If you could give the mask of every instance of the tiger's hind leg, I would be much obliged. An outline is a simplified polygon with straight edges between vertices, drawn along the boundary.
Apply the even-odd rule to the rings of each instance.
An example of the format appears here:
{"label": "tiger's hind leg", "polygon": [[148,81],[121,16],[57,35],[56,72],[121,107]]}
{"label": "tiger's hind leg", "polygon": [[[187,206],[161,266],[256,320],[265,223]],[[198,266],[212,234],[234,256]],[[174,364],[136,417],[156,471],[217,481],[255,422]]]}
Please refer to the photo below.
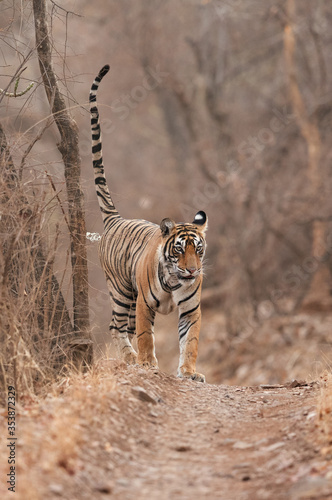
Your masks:
{"label": "tiger's hind leg", "polygon": [[118,298],[112,297],[111,301],[113,309],[111,322],[109,328],[111,335],[119,356],[128,364],[137,364],[137,353],[133,348],[129,339],[127,331],[129,323],[129,317],[132,304],[131,302],[124,301],[124,297]]}

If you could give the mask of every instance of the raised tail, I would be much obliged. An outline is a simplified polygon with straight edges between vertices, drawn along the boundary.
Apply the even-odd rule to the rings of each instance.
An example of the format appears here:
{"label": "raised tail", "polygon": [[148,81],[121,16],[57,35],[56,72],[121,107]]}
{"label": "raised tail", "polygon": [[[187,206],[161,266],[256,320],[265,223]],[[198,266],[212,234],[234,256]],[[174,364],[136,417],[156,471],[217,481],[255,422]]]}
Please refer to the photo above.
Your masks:
{"label": "raised tail", "polygon": [[107,185],[104,169],[102,154],[102,149],[101,132],[99,116],[96,99],[99,85],[104,76],[108,73],[110,66],[106,64],[100,71],[92,84],[89,97],[91,120],[92,144],[92,151],[93,165],[95,180],[95,186],[99,204],[105,226],[106,226],[109,219],[120,216],[116,210]]}

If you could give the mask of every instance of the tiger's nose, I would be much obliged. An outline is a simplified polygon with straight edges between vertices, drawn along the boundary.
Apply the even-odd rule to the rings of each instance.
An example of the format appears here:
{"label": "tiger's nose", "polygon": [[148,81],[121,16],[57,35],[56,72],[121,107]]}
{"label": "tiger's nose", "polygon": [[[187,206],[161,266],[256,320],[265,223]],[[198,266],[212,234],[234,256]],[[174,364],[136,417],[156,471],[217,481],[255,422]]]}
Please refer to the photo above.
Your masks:
{"label": "tiger's nose", "polygon": [[187,271],[191,274],[193,274],[196,270],[196,268],[194,267],[190,267],[186,269],[188,270]]}

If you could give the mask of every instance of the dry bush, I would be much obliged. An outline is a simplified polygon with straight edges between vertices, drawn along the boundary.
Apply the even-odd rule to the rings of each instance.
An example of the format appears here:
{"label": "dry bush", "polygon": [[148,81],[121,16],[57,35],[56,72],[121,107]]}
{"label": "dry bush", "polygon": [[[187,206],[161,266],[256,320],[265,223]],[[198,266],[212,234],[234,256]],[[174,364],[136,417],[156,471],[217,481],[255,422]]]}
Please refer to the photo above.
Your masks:
{"label": "dry bush", "polygon": [[65,342],[68,341],[67,335],[71,329],[70,319],[64,303],[59,284],[55,277],[53,268],[55,256],[57,250],[58,230],[46,240],[45,236],[49,231],[52,210],[50,203],[45,200],[45,196],[30,196],[19,187],[14,190],[8,188],[8,180],[3,176],[0,182],[1,204],[0,235],[1,246],[0,259],[0,339],[2,346],[0,357],[0,381],[3,390],[7,385],[14,385],[19,395],[32,394],[47,381],[52,380],[60,364],[65,365]]}

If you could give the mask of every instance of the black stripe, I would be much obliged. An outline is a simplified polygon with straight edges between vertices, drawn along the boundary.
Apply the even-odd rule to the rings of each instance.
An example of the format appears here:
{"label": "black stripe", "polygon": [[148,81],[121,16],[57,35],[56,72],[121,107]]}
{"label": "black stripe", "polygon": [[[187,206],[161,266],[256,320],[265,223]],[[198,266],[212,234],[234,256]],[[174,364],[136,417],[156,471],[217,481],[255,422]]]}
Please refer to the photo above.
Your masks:
{"label": "black stripe", "polygon": [[[103,199],[103,201],[105,205],[112,209],[116,208],[112,205],[111,206],[109,200],[107,200],[107,198],[99,191],[97,191],[96,195]],[[108,213],[107,211],[104,213]]]}
{"label": "black stripe", "polygon": [[158,309],[160,305],[160,301],[158,299],[154,294],[152,290],[149,276],[149,273],[147,272],[148,283],[149,285],[150,292],[153,298],[156,302],[156,306]]}
{"label": "black stripe", "polygon": [[119,317],[128,317],[128,313],[120,313],[116,311],[113,311],[112,315],[113,314]]}
{"label": "black stripe", "polygon": [[180,320],[184,317],[198,309],[199,305],[198,303],[193,309],[183,312],[180,316],[179,319]]}
{"label": "black stripe", "polygon": [[177,305],[179,306],[181,303],[185,302],[194,296],[197,292],[200,287],[201,284],[199,283],[198,287],[194,290],[194,292],[184,299],[180,300]]}
{"label": "black stripe", "polygon": [[144,331],[138,335],[137,336],[136,338],[138,339],[143,335],[147,333],[151,335],[153,333],[149,331]]}
{"label": "black stripe", "polygon": [[112,300],[113,300],[115,304],[119,305],[119,306],[124,308],[126,309],[130,309],[131,306],[127,304],[125,304],[118,300],[113,297],[112,296]]}
{"label": "black stripe", "polygon": [[101,80],[107,73],[108,73],[110,69],[110,65],[106,64],[100,71],[98,75],[98,78],[99,76]]}
{"label": "black stripe", "polygon": [[93,146],[92,149],[92,153],[95,154],[101,151],[101,143],[97,143],[99,144]]}
{"label": "black stripe", "polygon": [[140,287],[143,299],[146,305],[151,312],[152,314],[153,312],[153,318],[155,314],[155,311],[150,307],[145,298],[144,293],[141,285]]}
{"label": "black stripe", "polygon": [[183,337],[187,335],[188,332],[191,325],[187,323],[180,329],[179,330],[179,341],[181,341]]}
{"label": "black stripe", "polygon": [[100,158],[96,160],[93,160],[93,166],[94,168],[98,167],[102,167],[103,165],[102,166],[103,161],[102,158]]}
{"label": "black stripe", "polygon": [[109,330],[116,330],[120,332],[121,333],[126,333],[126,326],[123,330],[123,326],[122,328],[115,325],[110,325],[109,328]]}
{"label": "black stripe", "polygon": [[95,178],[95,184],[100,185],[106,185],[106,179],[103,177],[99,177],[101,176]]}
{"label": "black stripe", "polygon": [[189,330],[193,325],[197,323],[198,320],[195,321],[189,325],[189,327],[184,331],[186,332],[181,333],[179,336],[179,341],[181,341],[183,337],[187,334]]}

